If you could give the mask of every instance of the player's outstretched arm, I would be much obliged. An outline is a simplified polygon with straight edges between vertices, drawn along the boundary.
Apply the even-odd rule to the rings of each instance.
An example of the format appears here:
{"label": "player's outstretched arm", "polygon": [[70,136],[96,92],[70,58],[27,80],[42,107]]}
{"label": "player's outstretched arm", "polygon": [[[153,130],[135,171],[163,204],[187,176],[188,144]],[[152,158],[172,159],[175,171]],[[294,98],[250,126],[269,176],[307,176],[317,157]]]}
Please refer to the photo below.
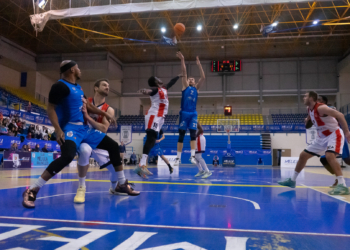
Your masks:
{"label": "player's outstretched arm", "polygon": [[341,126],[344,132],[345,137],[348,142],[350,142],[350,134],[349,130],[348,125],[343,114],[336,110],[332,109],[325,105],[323,105],[318,108],[319,115],[320,113],[321,117],[322,115],[326,115],[331,116],[337,119]]}
{"label": "player's outstretched arm", "polygon": [[204,71],[201,64],[198,55],[196,58],[196,63],[199,69],[200,75],[200,79],[199,79],[197,84],[196,85],[197,90],[199,90],[203,84],[205,80],[205,76]]}
{"label": "player's outstretched arm", "polygon": [[[108,133],[107,132],[110,125],[110,123],[106,117],[103,117],[102,123],[100,123],[96,121],[91,117],[89,115],[86,109],[84,110],[83,108],[84,117],[89,123],[92,127],[104,133]],[[107,113],[113,118],[115,113],[113,108],[108,108]]]}
{"label": "player's outstretched arm", "polygon": [[151,89],[147,89],[143,88],[145,89],[141,89],[137,91],[137,93],[141,93],[145,95],[152,95],[155,91],[156,93],[158,89],[156,88]]}
{"label": "player's outstretched arm", "polygon": [[176,54],[176,55],[181,61],[182,80],[182,90],[185,90],[189,85],[187,81],[187,72],[186,68],[185,61],[184,57],[180,51],[179,50]]}

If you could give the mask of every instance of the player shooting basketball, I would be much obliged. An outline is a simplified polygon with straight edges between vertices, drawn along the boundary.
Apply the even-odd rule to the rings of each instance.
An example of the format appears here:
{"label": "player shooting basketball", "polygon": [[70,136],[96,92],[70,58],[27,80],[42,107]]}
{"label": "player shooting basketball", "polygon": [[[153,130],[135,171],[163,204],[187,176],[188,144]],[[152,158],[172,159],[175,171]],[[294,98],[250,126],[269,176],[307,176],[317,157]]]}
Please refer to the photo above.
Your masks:
{"label": "player shooting basketball", "polygon": [[183,147],[183,143],[187,128],[189,128],[191,141],[190,143],[191,149],[191,155],[190,160],[192,164],[197,164],[195,157],[196,141],[197,119],[197,114],[196,107],[198,96],[198,91],[203,84],[205,79],[205,75],[199,59],[197,55],[196,62],[199,69],[200,74],[200,78],[196,84],[194,77],[187,77],[187,73],[185,61],[184,57],[180,51],[177,52],[177,56],[181,61],[181,66],[183,78],[182,79],[182,92],[181,107],[179,125],[179,136],[177,148],[177,157],[174,164],[176,166],[178,166],[180,162]]}

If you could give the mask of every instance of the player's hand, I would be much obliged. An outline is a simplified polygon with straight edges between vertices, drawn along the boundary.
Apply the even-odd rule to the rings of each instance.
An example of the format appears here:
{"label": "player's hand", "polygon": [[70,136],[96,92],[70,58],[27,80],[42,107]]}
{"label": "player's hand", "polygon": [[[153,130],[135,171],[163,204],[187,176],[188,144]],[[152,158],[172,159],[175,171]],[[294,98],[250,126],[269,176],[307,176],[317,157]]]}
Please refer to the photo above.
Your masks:
{"label": "player's hand", "polygon": [[60,129],[54,132],[56,132],[56,140],[61,147],[62,145],[65,141],[65,133]]}
{"label": "player's hand", "polygon": [[196,63],[197,65],[201,65],[200,61],[198,56],[196,56]]}
{"label": "player's hand", "polygon": [[106,118],[111,125],[116,125],[116,121],[114,117],[110,116],[106,111],[105,116]]}
{"label": "player's hand", "polygon": [[176,54],[176,55],[179,59],[184,60],[184,56],[183,55],[179,50]]}
{"label": "player's hand", "polygon": [[161,140],[156,140],[156,143],[159,143],[160,141]]}
{"label": "player's hand", "polygon": [[145,89],[141,89],[136,92],[140,93],[145,94],[147,93],[147,89],[143,88]]}
{"label": "player's hand", "polygon": [[345,137],[348,143],[350,143],[350,133],[349,130],[346,134],[345,132]]}

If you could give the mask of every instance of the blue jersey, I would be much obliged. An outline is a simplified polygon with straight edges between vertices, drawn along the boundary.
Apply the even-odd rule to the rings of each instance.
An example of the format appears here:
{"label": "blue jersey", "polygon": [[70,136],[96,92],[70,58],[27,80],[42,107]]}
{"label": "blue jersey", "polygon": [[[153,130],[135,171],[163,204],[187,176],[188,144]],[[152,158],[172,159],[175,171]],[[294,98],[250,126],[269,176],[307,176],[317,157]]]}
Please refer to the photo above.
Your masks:
{"label": "blue jersey", "polygon": [[57,114],[60,127],[63,129],[68,123],[84,123],[84,117],[82,111],[83,103],[82,98],[83,100],[84,95],[83,91],[80,85],[70,83],[62,79],[58,81],[65,84],[69,89],[69,93],[66,97],[62,99],[58,102],[55,110]]}
{"label": "blue jersey", "polygon": [[198,92],[196,88],[191,86],[189,86],[184,90],[182,92],[181,107],[181,111],[190,112],[196,112],[196,108],[198,96]]}

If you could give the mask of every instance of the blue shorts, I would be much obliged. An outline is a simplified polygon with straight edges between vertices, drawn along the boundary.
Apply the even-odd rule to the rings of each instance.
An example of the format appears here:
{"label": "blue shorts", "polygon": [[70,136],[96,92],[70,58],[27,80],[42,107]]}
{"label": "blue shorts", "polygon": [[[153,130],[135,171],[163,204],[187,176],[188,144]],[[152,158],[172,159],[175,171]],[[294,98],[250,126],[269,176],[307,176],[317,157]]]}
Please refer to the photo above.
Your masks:
{"label": "blue shorts", "polygon": [[157,145],[153,147],[151,151],[150,155],[155,155],[162,156],[163,154],[163,152],[161,148],[159,147],[161,146],[157,146]]}
{"label": "blue shorts", "polygon": [[[346,138],[344,143],[343,150],[341,157],[343,159],[345,159],[350,158],[350,154],[348,144],[346,140]],[[321,158],[325,158],[325,155],[324,155],[322,156],[321,157]]]}
{"label": "blue shorts", "polygon": [[197,130],[197,112],[192,112],[180,111],[179,128],[181,130],[187,130],[187,128],[191,130]]}
{"label": "blue shorts", "polygon": [[69,140],[74,141],[77,147],[77,152],[79,148],[81,143],[85,143],[89,144],[92,149],[95,149],[106,135],[106,134],[100,131],[93,128],[91,128],[87,125],[78,125],[68,124],[64,127],[63,131],[65,134],[65,140]]}

